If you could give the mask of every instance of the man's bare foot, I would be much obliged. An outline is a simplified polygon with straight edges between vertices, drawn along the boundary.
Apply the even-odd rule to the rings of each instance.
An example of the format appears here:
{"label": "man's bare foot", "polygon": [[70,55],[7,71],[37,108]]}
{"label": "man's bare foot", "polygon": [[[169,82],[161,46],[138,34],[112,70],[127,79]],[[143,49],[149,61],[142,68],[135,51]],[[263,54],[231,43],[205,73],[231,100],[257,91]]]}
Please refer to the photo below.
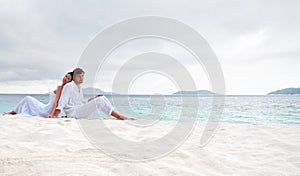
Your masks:
{"label": "man's bare foot", "polygon": [[113,116],[119,120],[136,120],[133,118],[128,118],[124,116],[119,114],[115,111],[113,110],[111,114]]}
{"label": "man's bare foot", "polygon": [[129,118],[122,115],[120,115],[123,121],[124,120],[137,120],[133,118]]}

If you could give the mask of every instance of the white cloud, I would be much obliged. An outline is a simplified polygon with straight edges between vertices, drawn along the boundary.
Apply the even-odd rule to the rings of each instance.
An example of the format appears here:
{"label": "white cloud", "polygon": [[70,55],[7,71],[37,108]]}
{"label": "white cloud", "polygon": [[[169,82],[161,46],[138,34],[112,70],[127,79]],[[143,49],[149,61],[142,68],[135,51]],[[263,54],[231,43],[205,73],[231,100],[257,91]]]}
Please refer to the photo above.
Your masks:
{"label": "white cloud", "polygon": [[[67,1],[27,1],[9,0],[11,1],[0,1],[0,92],[7,93],[11,92],[28,93],[44,93],[57,86],[62,75],[74,68],[82,52],[92,38],[106,27],[124,19],[146,15],[154,15],[170,17],[186,23],[198,31],[209,43],[217,55],[223,68],[226,84],[227,94],[264,94],[275,89],[287,87],[299,87],[298,69],[300,65],[299,52],[300,35],[299,30],[300,13],[298,11],[300,1],[269,1],[265,0],[243,1],[230,0],[226,1],[183,1],[179,0],[157,1],[83,1],[79,2]],[[160,51],[175,55],[181,60],[193,75],[199,89],[210,89],[210,85],[202,69],[194,65],[192,59],[171,44],[144,42],[144,45],[131,45],[123,56],[136,55],[142,51],[148,51],[155,45]],[[109,77],[102,76],[99,84],[101,88],[110,90],[111,82],[111,77],[122,62],[117,59],[106,65],[105,75]]]}
{"label": "white cloud", "polygon": [[40,94],[49,93],[50,91],[54,91],[57,87],[57,86],[61,84],[61,82],[57,80],[43,80],[29,81],[25,80],[23,81],[19,81],[1,82],[0,85],[0,92],[10,93],[14,94],[14,93],[33,94]]}

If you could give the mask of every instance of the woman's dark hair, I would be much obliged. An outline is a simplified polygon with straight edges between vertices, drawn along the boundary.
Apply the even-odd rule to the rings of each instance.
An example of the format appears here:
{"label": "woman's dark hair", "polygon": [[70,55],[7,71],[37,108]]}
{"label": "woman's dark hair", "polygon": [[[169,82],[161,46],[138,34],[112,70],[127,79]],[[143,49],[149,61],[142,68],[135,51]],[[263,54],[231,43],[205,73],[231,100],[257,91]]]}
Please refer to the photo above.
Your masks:
{"label": "woman's dark hair", "polygon": [[73,72],[70,72],[66,73],[71,75],[71,80],[73,80]]}

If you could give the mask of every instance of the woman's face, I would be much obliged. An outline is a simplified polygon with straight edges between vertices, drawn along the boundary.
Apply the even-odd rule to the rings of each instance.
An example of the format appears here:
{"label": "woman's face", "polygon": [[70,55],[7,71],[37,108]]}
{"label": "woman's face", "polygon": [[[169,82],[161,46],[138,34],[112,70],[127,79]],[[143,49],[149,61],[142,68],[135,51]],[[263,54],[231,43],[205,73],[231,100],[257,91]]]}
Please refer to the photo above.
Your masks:
{"label": "woman's face", "polygon": [[68,83],[72,81],[72,76],[69,74],[65,75],[65,76],[62,81],[64,85],[65,84]]}

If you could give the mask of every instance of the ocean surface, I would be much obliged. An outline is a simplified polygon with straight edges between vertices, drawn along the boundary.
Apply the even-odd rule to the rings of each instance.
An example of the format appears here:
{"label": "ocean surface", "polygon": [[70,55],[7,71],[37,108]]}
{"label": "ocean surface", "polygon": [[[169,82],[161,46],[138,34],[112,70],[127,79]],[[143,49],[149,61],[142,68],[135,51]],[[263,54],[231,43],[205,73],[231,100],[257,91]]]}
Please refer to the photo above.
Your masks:
{"label": "ocean surface", "polygon": [[[300,95],[270,95],[248,96],[244,95],[240,96],[225,96],[224,106],[217,105],[213,105],[213,97],[209,96],[188,96],[182,97],[178,95],[176,96],[158,96],[136,95],[124,96],[118,95],[114,96],[108,95],[106,97],[111,101],[116,110],[120,113],[129,117],[133,117],[139,119],[164,120],[176,120],[187,119],[201,121],[205,121],[213,119],[215,121],[230,123],[264,124],[300,124]],[[26,96],[31,96],[46,104],[49,99],[49,95],[45,94],[26,95],[22,94],[0,94],[0,113],[12,111],[20,100]],[[212,106],[217,106],[216,109],[223,112],[219,118],[211,116]],[[93,114],[91,118],[101,118],[108,117],[99,111]]]}

